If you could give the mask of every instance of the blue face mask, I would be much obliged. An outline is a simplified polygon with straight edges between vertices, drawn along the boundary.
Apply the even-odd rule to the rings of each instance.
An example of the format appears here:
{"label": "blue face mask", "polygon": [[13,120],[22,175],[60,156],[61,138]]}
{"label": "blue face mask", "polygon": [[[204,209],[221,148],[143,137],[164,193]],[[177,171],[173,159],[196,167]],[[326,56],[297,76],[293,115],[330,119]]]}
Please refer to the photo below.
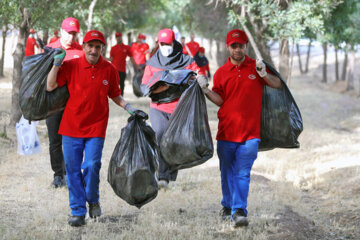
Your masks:
{"label": "blue face mask", "polygon": [[142,43],[145,43],[145,40],[142,40]]}

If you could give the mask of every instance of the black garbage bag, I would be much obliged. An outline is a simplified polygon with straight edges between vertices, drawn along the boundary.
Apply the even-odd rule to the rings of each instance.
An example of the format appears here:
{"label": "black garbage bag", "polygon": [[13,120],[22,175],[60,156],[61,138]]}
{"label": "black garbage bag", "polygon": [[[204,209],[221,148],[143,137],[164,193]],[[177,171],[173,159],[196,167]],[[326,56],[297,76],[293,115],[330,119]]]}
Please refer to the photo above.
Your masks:
{"label": "black garbage bag", "polygon": [[169,121],[160,143],[160,150],[165,162],[170,166],[171,170],[175,170],[187,168],[202,164],[213,156],[214,149],[208,120],[205,96],[197,82],[195,80],[181,97]]}
{"label": "black garbage bag", "polygon": [[[189,79],[197,74],[191,70],[183,69],[179,69],[177,70],[167,70],[156,72],[154,74],[147,85],[142,85],[144,96],[149,95],[153,103],[168,103],[173,101],[179,98],[182,94],[189,86]],[[162,92],[154,94],[153,91],[164,84],[170,88]]]}
{"label": "black garbage bag", "polygon": [[144,68],[143,67],[140,71],[136,71],[136,72],[133,78],[132,84],[133,88],[133,92],[136,97],[141,97],[143,96],[143,92],[141,90],[141,84],[144,72]]}
{"label": "black garbage bag", "polygon": [[53,65],[53,58],[56,54],[60,53],[60,49],[44,48],[44,52],[39,54],[26,57],[23,66],[21,79],[22,79],[19,95],[20,108],[25,118],[29,120],[42,120],[59,111],[63,110],[69,97],[69,93],[66,85],[51,92],[46,92],[47,76]]}
{"label": "black garbage bag", "polygon": [[158,168],[158,147],[156,141],[156,137],[155,133],[150,126],[146,124],[145,120],[137,116],[132,116],[128,119],[128,123],[121,131],[121,136],[114,150],[109,164],[108,173],[108,181],[117,195],[131,205],[134,205],[139,208],[154,199],[157,195],[158,191],[158,187],[155,174]]}
{"label": "black garbage bag", "polygon": [[303,129],[303,124],[301,114],[299,109],[289,89],[281,76],[272,66],[265,62],[264,62],[269,70],[275,75],[279,77],[282,82],[283,86],[281,89],[276,89],[266,86],[263,87],[262,107],[261,116],[261,141],[259,147],[259,151],[264,151],[276,148],[299,148],[300,144],[297,140]]}

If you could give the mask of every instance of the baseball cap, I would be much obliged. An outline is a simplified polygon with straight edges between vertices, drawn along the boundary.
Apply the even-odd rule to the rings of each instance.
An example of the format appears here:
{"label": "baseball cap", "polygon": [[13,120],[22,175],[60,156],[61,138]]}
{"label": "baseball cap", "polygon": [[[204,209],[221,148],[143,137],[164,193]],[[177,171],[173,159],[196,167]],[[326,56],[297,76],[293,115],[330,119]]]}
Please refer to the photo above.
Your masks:
{"label": "baseball cap", "polygon": [[30,29],[29,31],[32,35],[33,33],[34,35],[35,31],[34,29]]}
{"label": "baseball cap", "polygon": [[175,39],[174,32],[170,29],[163,29],[159,31],[158,36],[158,42],[160,43],[164,43],[171,44],[174,40]]}
{"label": "baseball cap", "polygon": [[83,41],[83,43],[86,43],[93,40],[97,40],[103,43],[104,44],[106,44],[105,38],[103,34],[99,31],[95,30],[90,30],[92,31],[88,31],[85,35]]}
{"label": "baseball cap", "polygon": [[65,19],[64,19],[61,25],[61,28],[65,30],[66,32],[70,32],[74,31],[78,33],[80,28],[80,25],[78,20],[72,17],[70,17]]}
{"label": "baseball cap", "polygon": [[230,44],[237,43],[244,44],[248,42],[248,40],[247,36],[244,31],[238,29],[234,29],[234,30],[229,31],[227,35],[226,42],[227,45],[232,45]]}
{"label": "baseball cap", "polygon": [[138,38],[140,39],[144,39],[145,41],[146,37],[146,36],[142,34],[138,34]]}
{"label": "baseball cap", "polygon": [[205,53],[205,48],[204,47],[200,47],[199,50],[200,53]]}
{"label": "baseball cap", "polygon": [[122,36],[122,33],[120,32],[116,32],[115,35],[115,37]]}

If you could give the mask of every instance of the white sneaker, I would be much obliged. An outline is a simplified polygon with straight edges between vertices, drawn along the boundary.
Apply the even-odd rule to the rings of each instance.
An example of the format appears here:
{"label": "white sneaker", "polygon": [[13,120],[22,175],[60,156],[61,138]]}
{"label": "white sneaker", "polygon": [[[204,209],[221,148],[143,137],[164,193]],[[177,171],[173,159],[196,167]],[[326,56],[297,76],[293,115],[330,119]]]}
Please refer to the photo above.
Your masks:
{"label": "white sneaker", "polygon": [[168,182],[165,180],[161,180],[159,181],[158,182],[158,187],[159,191],[161,189],[167,189],[168,185]]}

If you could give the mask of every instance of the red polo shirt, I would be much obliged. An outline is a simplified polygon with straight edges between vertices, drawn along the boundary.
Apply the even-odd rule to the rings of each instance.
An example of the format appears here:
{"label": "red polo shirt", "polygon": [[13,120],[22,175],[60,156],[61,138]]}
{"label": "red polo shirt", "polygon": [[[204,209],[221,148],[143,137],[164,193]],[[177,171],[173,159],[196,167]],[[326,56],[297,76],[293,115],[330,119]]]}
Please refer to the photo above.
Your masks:
{"label": "red polo shirt", "polygon": [[35,54],[35,45],[38,49],[39,47],[35,39],[33,38],[28,37],[26,44],[25,51],[25,56],[30,56]]}
{"label": "red polo shirt", "polygon": [[122,93],[119,87],[119,77],[118,73],[112,64],[100,57],[98,63],[94,65],[89,64],[84,55],[82,57],[66,61],[62,65],[57,76],[57,82],[60,87],[66,84],[69,90],[70,96],[66,105],[59,129],[59,134],[74,137],[88,138],[91,137],[98,137],[105,138],[106,131],[109,114],[109,108],[108,97],[113,98],[118,96]]}
{"label": "red polo shirt", "polygon": [[186,44],[192,55],[194,57],[198,51],[200,47],[199,42],[198,44],[195,40],[194,42],[190,42],[186,43]]}
{"label": "red polo shirt", "polygon": [[50,39],[49,44],[55,42],[60,38],[56,36],[54,36]]}
{"label": "red polo shirt", "polygon": [[110,55],[111,58],[113,58],[112,62],[118,71],[122,72],[126,72],[126,58],[127,56],[132,57],[132,55],[131,50],[129,46],[122,43],[123,44],[117,44],[111,48]]}
{"label": "red polo shirt", "polygon": [[146,53],[147,53],[149,49],[149,45],[147,43],[143,43],[139,44],[135,42],[135,43],[132,44],[131,48],[131,52],[136,63],[137,64],[145,64],[146,62]]}
{"label": "red polo shirt", "polygon": [[213,81],[214,83],[212,90],[220,95],[224,102],[217,113],[219,121],[218,126],[217,140],[221,140],[235,142],[243,142],[255,138],[260,138],[260,130],[261,110],[263,87],[266,82],[256,73],[256,61],[246,56],[244,62],[239,66],[234,65],[231,63],[229,58],[225,64],[216,71]]}
{"label": "red polo shirt", "polygon": [[83,51],[82,46],[75,42],[68,48],[63,47],[60,41],[60,39],[58,39],[58,40],[52,43],[50,43],[46,46],[53,48],[61,48],[65,49],[66,53],[64,60],[65,61],[75,58],[79,58],[79,57],[83,56]]}

